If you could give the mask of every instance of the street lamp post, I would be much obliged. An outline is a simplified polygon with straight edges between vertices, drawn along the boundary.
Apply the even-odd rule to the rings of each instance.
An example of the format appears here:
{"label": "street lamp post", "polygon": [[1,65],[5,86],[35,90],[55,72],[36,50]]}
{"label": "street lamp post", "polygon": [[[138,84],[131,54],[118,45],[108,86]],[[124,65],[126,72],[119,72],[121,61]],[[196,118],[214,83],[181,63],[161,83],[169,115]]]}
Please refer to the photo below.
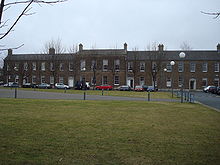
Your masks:
{"label": "street lamp post", "polygon": [[[181,81],[181,103],[183,103],[183,92],[184,80],[184,76],[183,78],[184,73],[183,75],[184,70],[182,70]],[[179,57],[183,60],[185,57],[185,53],[183,52],[182,51],[179,55]],[[182,67],[184,67],[184,62],[183,65]]]}
{"label": "street lamp post", "polygon": [[[15,85],[14,89],[15,88],[14,94],[14,98],[17,98],[17,87]],[[16,74],[14,74],[14,83],[16,83]],[[17,70],[17,67],[15,65],[14,70]]]}
{"label": "street lamp post", "polygon": [[173,97],[173,66],[175,65],[175,61],[171,61],[170,63],[172,71],[171,69],[172,73],[171,74],[171,85],[172,95],[172,99]]}
{"label": "street lamp post", "polygon": [[166,76],[167,68],[164,68],[164,73],[166,74],[164,74],[165,86],[164,88],[166,88],[167,85],[166,84],[167,80],[166,82]]}

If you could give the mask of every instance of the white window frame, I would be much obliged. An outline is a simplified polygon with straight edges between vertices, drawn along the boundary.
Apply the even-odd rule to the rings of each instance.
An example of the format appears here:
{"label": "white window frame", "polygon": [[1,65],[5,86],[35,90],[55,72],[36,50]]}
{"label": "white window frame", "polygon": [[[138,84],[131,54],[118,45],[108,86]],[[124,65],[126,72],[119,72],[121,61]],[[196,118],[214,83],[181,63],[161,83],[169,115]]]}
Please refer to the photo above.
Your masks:
{"label": "white window frame", "polygon": [[108,69],[108,61],[109,60],[105,59],[103,61],[103,71],[107,71]]}
{"label": "white window frame", "polygon": [[61,67],[59,67],[60,71],[64,71],[64,63],[60,63],[60,65],[59,66]]}
{"label": "white window frame", "polygon": [[85,71],[86,69],[86,61],[84,60],[80,60],[80,69],[81,71]]}
{"label": "white window frame", "polygon": [[[219,78],[214,78],[214,80],[213,84],[217,86],[219,86]],[[216,82],[218,83],[215,83]]]}
{"label": "white window frame", "polygon": [[63,83],[64,85],[64,77],[59,77],[59,83]]}
{"label": "white window frame", "polygon": [[184,72],[184,64],[181,60],[179,63],[178,61],[178,72]]}
{"label": "white window frame", "polygon": [[50,64],[50,71],[54,71],[55,70],[54,67],[54,63],[52,61]]}
{"label": "white window frame", "polygon": [[166,87],[171,87],[172,85],[172,79],[169,77],[167,77],[166,82]]}
{"label": "white window frame", "polygon": [[172,65],[169,63],[166,64],[166,70],[167,68],[166,72],[172,72]]}
{"label": "white window frame", "polygon": [[206,62],[205,61],[202,65],[202,72],[208,72],[208,63]]}
{"label": "white window frame", "polygon": [[[202,78],[202,87],[206,87],[208,84],[208,79],[206,78]],[[203,82],[205,82],[205,85],[203,85]]]}
{"label": "white window frame", "polygon": [[15,65],[14,70],[17,71],[19,70],[19,63],[16,62]]}
{"label": "white window frame", "polygon": [[142,75],[139,79],[139,85],[144,85],[145,83],[145,79]]}
{"label": "white window frame", "polygon": [[54,84],[55,80],[54,82],[54,76],[50,76],[50,84]]}
{"label": "white window frame", "polygon": [[214,72],[219,72],[219,62],[215,62],[214,65]]}
{"label": "white window frame", "polygon": [[69,71],[73,71],[74,67],[74,66],[73,62],[69,62]]}
{"label": "white window frame", "polygon": [[128,68],[128,72],[132,72],[133,70],[133,62],[128,62],[127,65],[128,63],[127,67],[128,66],[127,70]]}
{"label": "white window frame", "polygon": [[102,79],[102,85],[107,85],[108,83],[108,77],[107,76],[103,76]]}
{"label": "white window frame", "polygon": [[140,72],[145,72],[145,63],[146,62],[142,61],[140,63]]}
{"label": "white window frame", "polygon": [[120,61],[121,60],[117,59],[114,61],[114,65],[115,71],[119,71],[120,69]]}
{"label": "white window frame", "polygon": [[119,85],[120,84],[119,79],[121,78],[117,75],[115,76],[114,77],[114,85]]}
{"label": "white window frame", "polygon": [[24,71],[27,71],[28,69],[28,63],[26,62],[24,62]]}
{"label": "white window frame", "polygon": [[32,77],[32,84],[36,84],[36,76],[34,74]]}
{"label": "white window frame", "polygon": [[194,62],[190,62],[190,72],[196,72],[196,63]]}
{"label": "white window frame", "polygon": [[36,65],[37,67],[36,62],[32,62],[32,70],[35,71],[36,71]]}
{"label": "white window frame", "polygon": [[46,82],[45,77],[46,76],[41,76],[41,83],[45,83]]}
{"label": "white window frame", "polygon": [[44,62],[42,62],[41,65],[41,71],[45,71],[46,67],[45,68],[46,63]]}

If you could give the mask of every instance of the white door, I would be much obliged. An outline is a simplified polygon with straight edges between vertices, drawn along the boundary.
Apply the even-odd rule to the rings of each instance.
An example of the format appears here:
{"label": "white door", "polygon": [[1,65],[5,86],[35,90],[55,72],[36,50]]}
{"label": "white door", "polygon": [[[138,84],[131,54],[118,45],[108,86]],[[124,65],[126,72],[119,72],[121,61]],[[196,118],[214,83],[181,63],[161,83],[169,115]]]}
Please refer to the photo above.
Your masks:
{"label": "white door", "polygon": [[68,83],[69,87],[74,87],[74,77],[69,77],[68,79]]}

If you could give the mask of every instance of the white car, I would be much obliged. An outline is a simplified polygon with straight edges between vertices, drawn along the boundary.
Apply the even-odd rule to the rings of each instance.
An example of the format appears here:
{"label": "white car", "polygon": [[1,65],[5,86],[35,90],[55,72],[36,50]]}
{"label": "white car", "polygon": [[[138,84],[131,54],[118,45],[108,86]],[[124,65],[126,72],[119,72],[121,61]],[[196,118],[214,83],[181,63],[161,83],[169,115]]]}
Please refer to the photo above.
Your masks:
{"label": "white car", "polygon": [[69,86],[62,83],[56,83],[55,86],[57,89],[69,89],[70,87]]}

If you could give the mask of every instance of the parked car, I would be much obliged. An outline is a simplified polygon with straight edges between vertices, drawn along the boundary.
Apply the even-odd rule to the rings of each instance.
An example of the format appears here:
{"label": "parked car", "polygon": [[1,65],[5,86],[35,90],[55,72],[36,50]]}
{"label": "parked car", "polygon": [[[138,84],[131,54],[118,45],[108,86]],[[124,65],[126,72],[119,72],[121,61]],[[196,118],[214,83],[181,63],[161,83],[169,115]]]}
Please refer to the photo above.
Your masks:
{"label": "parked car", "polygon": [[21,86],[24,88],[31,88],[32,86],[32,84],[30,83],[26,83]]}
{"label": "parked car", "polygon": [[217,86],[217,90],[216,94],[219,95],[220,95],[220,85],[218,88]]}
{"label": "parked car", "polygon": [[101,86],[96,86],[95,89],[100,90],[112,90],[114,88],[110,85],[99,85]]}
{"label": "parked car", "polygon": [[10,82],[6,84],[4,84],[4,87],[19,87],[18,83],[14,82]]}
{"label": "parked car", "polygon": [[156,86],[154,89],[154,86],[148,86],[147,91],[154,92],[158,91],[158,88]]}
{"label": "parked car", "polygon": [[131,87],[127,85],[121,85],[123,86],[119,86],[117,89],[117,90],[122,91],[131,91]]}
{"label": "parked car", "polygon": [[62,83],[56,83],[55,86],[57,89],[70,89],[70,87],[69,86]]}
{"label": "parked car", "polygon": [[138,91],[141,92],[139,91],[144,91],[143,87],[139,85],[134,87],[136,88],[133,90]]}
{"label": "parked car", "polygon": [[50,85],[46,83],[42,83],[42,84],[37,85],[37,87],[43,89],[48,89],[52,87]]}
{"label": "parked car", "polygon": [[89,90],[90,88],[90,83],[89,82],[85,82],[85,86],[82,81],[77,81],[75,84],[74,88],[77,90],[81,90],[84,89],[84,86],[86,90]]}
{"label": "parked car", "polygon": [[204,88],[203,91],[207,93],[210,92],[212,93],[212,91],[216,90],[217,87],[215,86],[208,86]]}
{"label": "parked car", "polygon": [[148,87],[147,85],[143,85],[142,88],[145,90],[143,91],[147,91]]}

